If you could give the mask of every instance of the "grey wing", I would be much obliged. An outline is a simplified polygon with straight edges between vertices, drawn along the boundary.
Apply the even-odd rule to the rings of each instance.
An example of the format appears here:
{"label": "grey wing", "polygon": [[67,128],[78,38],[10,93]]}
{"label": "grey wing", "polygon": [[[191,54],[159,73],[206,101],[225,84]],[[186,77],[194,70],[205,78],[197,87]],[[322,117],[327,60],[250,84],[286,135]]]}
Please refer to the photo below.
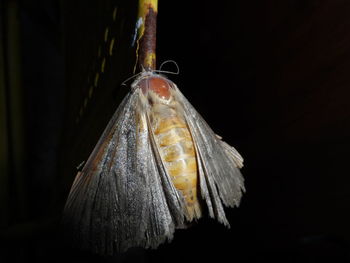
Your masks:
{"label": "grey wing", "polygon": [[184,111],[184,115],[188,123],[195,145],[197,156],[201,194],[207,205],[210,216],[215,218],[222,223],[229,226],[222,204],[229,207],[239,206],[243,190],[245,192],[244,184],[244,180],[239,169],[243,164],[243,159],[235,149],[223,141],[212,130],[205,121],[183,95],[175,85],[175,92],[177,99],[182,106]]}
{"label": "grey wing", "polygon": [[241,168],[243,167],[243,163],[244,159],[242,157],[234,147],[221,140],[221,137],[220,139],[222,144],[225,150],[232,158],[235,163],[235,165],[237,168]]}
{"label": "grey wing", "polygon": [[166,174],[153,152],[152,143],[149,137],[147,126],[141,126],[143,116],[138,109],[138,94],[130,93],[121,104],[112,118],[82,171],[78,173],[71,189],[64,211],[63,220],[65,227],[75,243],[82,248],[91,250],[97,253],[110,255],[124,251],[131,247],[156,247],[163,242],[172,238],[176,224],[181,224],[183,217],[179,212],[180,206],[174,192],[167,184]]}

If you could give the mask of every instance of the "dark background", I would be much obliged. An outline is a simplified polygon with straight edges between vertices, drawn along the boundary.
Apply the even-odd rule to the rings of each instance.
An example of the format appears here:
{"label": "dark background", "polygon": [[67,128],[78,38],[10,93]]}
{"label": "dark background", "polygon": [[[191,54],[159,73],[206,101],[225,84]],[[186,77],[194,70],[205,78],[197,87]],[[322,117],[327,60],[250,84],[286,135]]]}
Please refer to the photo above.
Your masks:
{"label": "dark background", "polygon": [[[349,193],[350,119],[350,1],[330,0],[173,1],[159,0],[157,52],[158,64],[169,59],[175,60],[180,68],[180,75],[170,77],[207,121],[217,134],[236,147],[246,160],[242,172],[245,178],[247,191],[239,208],[226,210],[231,226],[229,230],[212,220],[203,219],[190,229],[177,231],[173,243],[161,245],[157,250],[136,249],[113,258],[104,258],[70,248],[61,237],[60,218],[62,209],[78,165],[87,158],[118,104],[128,90],[119,85],[131,75],[135,59],[135,50],[131,45],[137,10],[137,1],[58,1],[51,0],[21,1],[1,1],[0,108],[0,262],[164,262],[168,261],[283,262],[349,262]],[[111,56],[109,50],[113,37],[116,41]],[[101,74],[101,64],[105,57],[105,69]],[[118,7],[115,21],[112,13]],[[172,70],[172,65],[168,64],[165,69]]]}

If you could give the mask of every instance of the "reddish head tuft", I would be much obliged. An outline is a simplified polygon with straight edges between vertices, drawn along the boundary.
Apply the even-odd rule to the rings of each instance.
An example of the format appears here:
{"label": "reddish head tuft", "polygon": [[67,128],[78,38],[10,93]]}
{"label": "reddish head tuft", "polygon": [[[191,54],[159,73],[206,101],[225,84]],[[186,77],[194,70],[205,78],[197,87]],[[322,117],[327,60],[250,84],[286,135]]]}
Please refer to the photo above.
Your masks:
{"label": "reddish head tuft", "polygon": [[148,90],[152,90],[155,93],[162,98],[167,99],[169,99],[170,95],[170,89],[171,87],[169,81],[166,80],[166,79],[159,77],[151,77],[143,79],[139,82],[139,86],[145,94]]}

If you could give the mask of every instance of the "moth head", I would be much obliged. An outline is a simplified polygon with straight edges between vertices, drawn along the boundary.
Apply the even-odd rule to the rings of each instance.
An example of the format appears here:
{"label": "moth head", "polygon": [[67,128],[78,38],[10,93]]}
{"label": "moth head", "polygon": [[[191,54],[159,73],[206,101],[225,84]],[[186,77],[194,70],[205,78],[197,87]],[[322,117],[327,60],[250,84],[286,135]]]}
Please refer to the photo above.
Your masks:
{"label": "moth head", "polygon": [[152,74],[140,79],[137,84],[138,88],[139,88],[143,91],[142,92],[148,99],[151,104],[158,102],[165,103],[167,104],[171,102],[172,98],[172,92],[171,94],[172,86],[172,82],[164,77],[157,75]]}

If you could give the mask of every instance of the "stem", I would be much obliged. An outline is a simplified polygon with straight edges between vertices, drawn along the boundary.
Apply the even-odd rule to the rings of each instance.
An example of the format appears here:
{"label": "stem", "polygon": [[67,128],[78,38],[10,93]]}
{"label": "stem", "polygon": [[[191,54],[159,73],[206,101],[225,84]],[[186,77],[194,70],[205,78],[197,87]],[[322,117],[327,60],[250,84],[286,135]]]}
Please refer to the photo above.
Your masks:
{"label": "stem", "polygon": [[158,0],[139,0],[138,29],[137,52],[138,64],[141,70],[151,71],[156,69],[156,24],[157,16]]}

